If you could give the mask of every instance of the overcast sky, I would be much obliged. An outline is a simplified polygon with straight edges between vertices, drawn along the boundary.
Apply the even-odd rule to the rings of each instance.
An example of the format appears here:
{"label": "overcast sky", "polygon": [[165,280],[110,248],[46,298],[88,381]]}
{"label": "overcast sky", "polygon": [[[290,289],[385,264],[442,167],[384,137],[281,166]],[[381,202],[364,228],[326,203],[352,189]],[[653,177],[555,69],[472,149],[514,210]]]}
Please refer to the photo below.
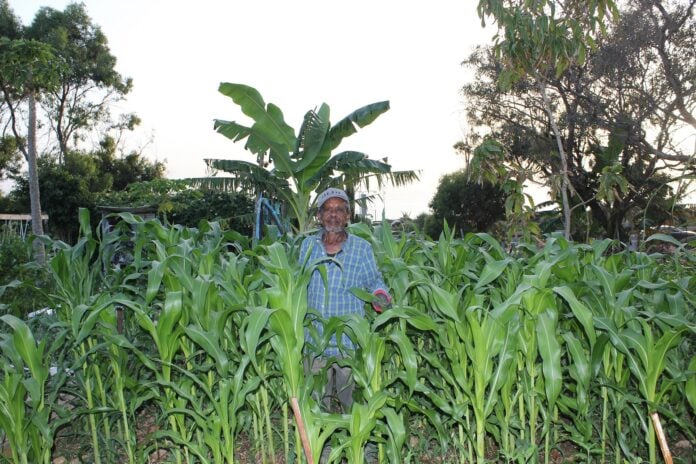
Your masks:
{"label": "overcast sky", "polygon": [[[465,106],[459,91],[470,74],[460,65],[476,44],[487,44],[494,30],[481,28],[473,0],[447,0],[430,2],[357,0],[342,3],[323,0],[264,1],[202,0],[195,2],[154,0],[85,0],[87,12],[107,36],[111,52],[118,58],[117,71],[134,79],[134,90],[117,110],[137,113],[144,122],[136,135],[129,136],[131,145],[142,146],[152,139],[145,152],[150,159],[166,160],[168,178],[205,176],[204,158],[255,159],[243,149],[243,143],[234,143],[212,130],[215,118],[248,122],[231,100],[216,92],[220,82],[246,83],[258,89],[267,103],[272,101],[283,110],[286,121],[297,130],[306,111],[325,102],[331,107],[331,119],[334,123],[362,105],[389,99],[392,109],[338,147],[365,152],[372,158],[387,157],[395,170],[421,170],[421,181],[408,187],[381,191],[387,217],[394,218],[406,213],[413,217],[427,211],[441,175],[463,168],[463,161],[451,148],[463,135]],[[26,25],[42,5],[62,10],[70,2],[59,0],[10,0],[10,5]],[[381,203],[371,211],[381,218]]]}

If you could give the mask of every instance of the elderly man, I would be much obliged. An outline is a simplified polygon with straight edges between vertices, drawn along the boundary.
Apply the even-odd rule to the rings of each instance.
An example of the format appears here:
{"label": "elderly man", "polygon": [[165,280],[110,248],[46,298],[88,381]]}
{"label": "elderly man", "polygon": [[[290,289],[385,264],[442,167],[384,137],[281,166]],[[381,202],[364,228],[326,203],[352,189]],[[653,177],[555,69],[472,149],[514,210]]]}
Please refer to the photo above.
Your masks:
{"label": "elderly man", "polygon": [[[355,287],[371,292],[380,299],[381,304],[372,303],[377,311],[390,304],[391,299],[377,266],[371,245],[365,240],[347,232],[346,227],[350,217],[349,199],[345,191],[335,188],[328,188],[317,197],[317,220],[322,225],[318,233],[305,239],[301,246],[300,257],[310,263],[321,262],[326,268],[327,281],[325,283],[319,271],[314,272],[308,287],[308,307],[316,310],[325,318],[356,313],[361,314],[364,310],[364,302],[349,291]],[[329,367],[327,390],[324,400],[327,404],[333,397],[337,397],[344,411],[349,410],[352,404],[353,383],[349,369],[334,364]],[[336,340],[332,339],[324,354],[325,358],[340,355]],[[325,359],[317,359],[311,368],[315,372],[325,366]],[[352,347],[350,340],[344,335],[342,341],[343,346]],[[323,329],[320,324],[317,328],[321,333]]]}

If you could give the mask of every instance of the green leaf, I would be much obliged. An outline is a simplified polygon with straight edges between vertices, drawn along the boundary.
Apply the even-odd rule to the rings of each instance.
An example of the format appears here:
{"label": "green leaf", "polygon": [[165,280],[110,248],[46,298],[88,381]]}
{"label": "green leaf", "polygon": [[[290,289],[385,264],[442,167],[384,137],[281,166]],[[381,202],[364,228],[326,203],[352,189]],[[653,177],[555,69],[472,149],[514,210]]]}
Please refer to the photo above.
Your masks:
{"label": "green leaf", "polygon": [[313,111],[309,111],[306,115],[298,137],[299,150],[296,148],[296,154],[301,156],[294,168],[296,173],[301,173],[306,177],[310,176],[330,158],[330,151],[324,152],[322,149],[328,134],[330,111],[328,105],[322,104],[318,112]]}
{"label": "green leaf", "polygon": [[386,419],[389,432],[389,440],[388,445],[390,450],[389,457],[389,462],[402,462],[401,451],[407,437],[405,429],[403,414],[398,414],[392,407],[385,407],[382,411]]}
{"label": "green leaf", "polygon": [[222,378],[226,378],[228,376],[229,364],[229,360],[224,350],[222,350],[219,338],[215,331],[205,331],[202,327],[195,325],[189,325],[184,329],[186,334],[210,356],[215,360],[218,372],[218,373]]}
{"label": "green leaf", "polygon": [[148,305],[152,302],[157,295],[159,291],[162,281],[166,264],[158,261],[153,261],[150,269],[148,272],[148,280],[146,292],[145,297],[145,304]]}
{"label": "green leaf", "polygon": [[686,397],[692,408],[694,413],[696,410],[696,355],[692,357],[688,367],[690,374],[686,383],[685,390]]}
{"label": "green leaf", "polygon": [[506,259],[488,262],[484,267],[475,288],[477,290],[492,282],[499,277],[508,265],[512,261],[510,258],[506,258]]}
{"label": "green leaf", "polygon": [[412,395],[416,385],[417,379],[418,359],[415,350],[411,341],[405,333],[400,331],[389,333],[389,339],[394,342],[401,356],[401,361],[405,370],[406,376],[406,385],[409,390],[409,396]]}
{"label": "green leaf", "polygon": [[10,326],[13,330],[11,337],[12,343],[25,364],[33,373],[33,368],[41,365],[41,358],[33,335],[30,329],[25,322],[13,315],[7,314],[0,317],[1,320]]}
{"label": "green leaf", "polygon": [[354,111],[332,126],[329,132],[327,145],[324,149],[330,152],[340,145],[343,139],[357,132],[356,126],[361,128],[370,124],[378,117],[390,109],[389,101],[383,101],[370,104],[360,108]]}
{"label": "green leaf", "polygon": [[544,376],[544,384],[548,405],[548,410],[553,410],[557,399],[561,391],[562,383],[561,356],[561,348],[556,337],[556,331],[558,320],[558,315],[555,309],[547,309],[539,313],[536,326],[539,350],[543,361],[542,365],[542,369]]}
{"label": "green leaf", "polygon": [[83,315],[87,313],[87,317],[78,321],[79,329],[75,336],[75,343],[82,343],[84,339],[94,334],[94,328],[102,316],[101,312],[107,309],[115,310],[112,304],[108,299],[108,297],[103,297],[108,301],[99,302],[92,306],[88,306],[80,305],[81,309],[85,309]]}
{"label": "green leaf", "polygon": [[439,326],[429,315],[425,314],[421,311],[410,307],[398,306],[380,314],[374,321],[374,327],[378,328],[393,319],[403,319],[410,325],[418,330],[425,331],[439,331]]}
{"label": "green leaf", "polygon": [[581,386],[588,389],[591,379],[591,373],[589,360],[587,354],[582,345],[575,335],[571,332],[566,332],[561,335],[565,341],[568,348],[569,357],[575,367],[576,379]]}
{"label": "green leaf", "polygon": [[574,315],[582,326],[590,342],[590,346],[593,346],[596,341],[596,335],[592,318],[592,312],[583,303],[578,300],[572,290],[569,286],[564,286],[562,287],[554,287],[552,290],[565,299]]}
{"label": "green leaf", "polygon": [[173,349],[176,345],[179,334],[174,327],[178,324],[183,312],[183,296],[182,291],[170,291],[166,294],[163,308],[157,318],[156,330],[158,339],[160,343],[160,348],[167,347],[166,351],[162,353],[163,357],[163,361],[168,362],[174,354]]}
{"label": "green leaf", "polygon": [[285,123],[282,112],[278,107],[270,103],[266,106],[265,102],[259,92],[255,89],[247,85],[231,83],[221,83],[219,87],[219,92],[231,98],[241,109],[243,113],[253,119],[255,123],[255,131],[264,134],[264,139],[283,146],[287,154],[293,149],[295,143],[294,129]]}
{"label": "green leaf", "polygon": [[459,306],[459,302],[461,301],[461,292],[450,292],[436,285],[430,285],[429,288],[431,295],[431,301],[434,310],[441,313],[454,322],[459,322],[461,321],[457,310]]}
{"label": "green leaf", "polygon": [[246,353],[250,356],[253,366],[258,370],[259,368],[257,359],[257,355],[261,333],[266,326],[270,316],[275,310],[268,308],[259,307],[249,308],[250,314],[245,318],[242,331],[244,344],[242,346]]}

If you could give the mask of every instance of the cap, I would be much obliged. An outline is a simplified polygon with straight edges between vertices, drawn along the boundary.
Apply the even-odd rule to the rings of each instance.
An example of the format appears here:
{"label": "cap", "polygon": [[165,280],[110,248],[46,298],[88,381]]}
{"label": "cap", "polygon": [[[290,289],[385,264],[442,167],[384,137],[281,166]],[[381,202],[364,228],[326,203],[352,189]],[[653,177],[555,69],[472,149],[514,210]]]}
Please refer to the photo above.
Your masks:
{"label": "cap", "polygon": [[349,199],[347,195],[343,190],[336,188],[328,188],[317,197],[317,208],[320,209],[326,201],[330,198],[339,198],[349,203]]}

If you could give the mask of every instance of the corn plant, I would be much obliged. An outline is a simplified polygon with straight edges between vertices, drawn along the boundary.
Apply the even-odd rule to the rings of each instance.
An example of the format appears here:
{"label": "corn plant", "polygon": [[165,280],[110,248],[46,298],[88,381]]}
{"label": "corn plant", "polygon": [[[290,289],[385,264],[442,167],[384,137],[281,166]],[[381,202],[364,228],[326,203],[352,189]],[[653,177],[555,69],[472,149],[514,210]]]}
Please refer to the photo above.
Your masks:
{"label": "corn plant", "polygon": [[[120,231],[107,232],[102,236],[95,236],[92,232],[87,211],[82,209],[79,216],[81,236],[76,245],[71,247],[59,242],[53,242],[53,256],[48,265],[55,284],[56,293],[53,297],[57,319],[51,329],[64,344],[59,348],[64,352],[56,356],[60,362],[57,368],[61,371],[68,369],[76,374],[65,386],[68,396],[81,400],[76,410],[87,419],[87,428],[90,433],[94,462],[101,462],[104,453],[110,460],[116,459],[117,450],[112,449],[112,441],[120,441],[126,450],[128,462],[134,462],[134,441],[131,435],[132,425],[128,419],[124,394],[126,387],[123,353],[112,342],[107,344],[105,335],[110,336],[116,332],[116,311],[110,289],[118,284],[119,278],[110,273],[111,263]],[[124,437],[112,437],[112,413],[114,406],[120,411],[120,427]],[[113,395],[122,398],[117,406],[110,402]],[[108,376],[109,371],[117,376]],[[115,384],[110,384],[112,378]]]}
{"label": "corn plant", "polygon": [[9,332],[0,334],[2,377],[0,385],[0,427],[10,446],[12,462],[21,464],[38,463],[47,464],[51,462],[51,450],[54,438],[54,430],[50,422],[52,403],[46,401],[46,389],[49,371],[46,361],[46,341],[37,342],[28,326],[21,320],[11,315],[2,315],[0,320],[10,328]]}
{"label": "corn plant", "polygon": [[[271,463],[282,448],[286,462],[317,462],[325,444],[331,442],[329,461],[361,462],[374,445],[380,462],[419,462],[419,453],[440,454],[445,462],[537,462],[565,443],[573,444],[574,460],[623,463],[657,458],[651,413],[658,413],[667,432],[695,440],[696,366],[693,350],[696,299],[692,274],[696,258],[683,247],[678,256],[614,251],[611,240],[578,245],[552,235],[541,248],[524,243],[510,254],[490,235],[472,234],[458,238],[447,228],[437,241],[394,235],[388,227],[351,226],[351,231],[370,241],[395,305],[379,315],[370,309],[371,295],[355,290],[367,304],[364,316],[324,320],[321,336],[313,324],[321,317],[306,308],[306,287],[310,273],[322,267],[298,257],[295,238],[249,247],[213,223],[190,229],[141,220],[125,213],[115,228],[94,233],[82,212],[82,234],[75,247],[53,242],[50,268],[56,291],[50,296],[57,315],[47,323],[55,342],[31,341],[39,366],[57,366],[56,378],[43,377],[41,369],[18,371],[15,366],[28,366],[15,344],[29,338],[20,321],[2,319],[12,329],[0,338],[2,370],[0,428],[13,453],[11,462],[49,462],[52,439],[68,423],[88,434],[88,452],[79,457],[94,462],[145,462],[158,450],[172,463],[237,463],[240,440],[246,438],[259,461]],[[336,361],[352,369],[356,387],[353,409],[344,415],[326,412],[319,398],[327,372],[304,372],[307,361],[323,353],[332,336],[341,341],[344,334],[353,341]],[[133,260],[113,266],[112,256],[127,249]],[[70,403],[64,408],[55,401],[57,394]],[[295,417],[293,432],[287,417],[291,409]],[[153,421],[148,434],[135,433]],[[32,393],[41,383],[43,394]]]}

